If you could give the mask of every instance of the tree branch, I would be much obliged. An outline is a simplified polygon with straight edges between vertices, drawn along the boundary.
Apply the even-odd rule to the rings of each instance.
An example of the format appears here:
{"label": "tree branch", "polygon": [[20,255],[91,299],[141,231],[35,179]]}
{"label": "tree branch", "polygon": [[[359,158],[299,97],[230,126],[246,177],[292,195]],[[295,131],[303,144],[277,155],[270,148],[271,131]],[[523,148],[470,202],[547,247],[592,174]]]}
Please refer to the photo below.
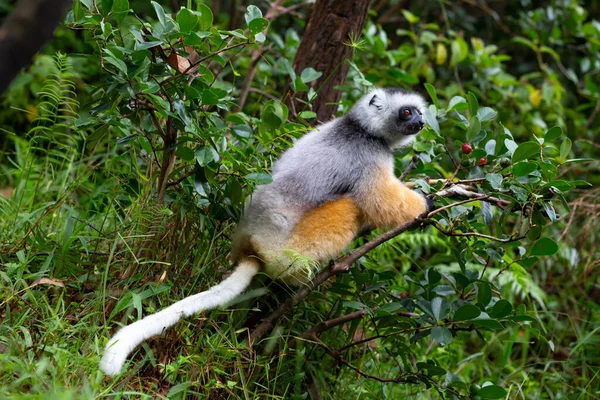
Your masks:
{"label": "tree branch", "polygon": [[[296,338],[292,339],[288,344],[289,347],[294,348],[299,338],[300,339],[306,339],[315,341],[319,341],[318,337],[324,332],[338,326],[354,320],[363,318],[368,312],[367,308],[329,320],[323,321],[311,329],[301,334]],[[408,317],[412,317],[419,316],[419,314],[401,311],[393,313],[396,315]],[[375,308],[371,308],[371,312],[377,309]]]}

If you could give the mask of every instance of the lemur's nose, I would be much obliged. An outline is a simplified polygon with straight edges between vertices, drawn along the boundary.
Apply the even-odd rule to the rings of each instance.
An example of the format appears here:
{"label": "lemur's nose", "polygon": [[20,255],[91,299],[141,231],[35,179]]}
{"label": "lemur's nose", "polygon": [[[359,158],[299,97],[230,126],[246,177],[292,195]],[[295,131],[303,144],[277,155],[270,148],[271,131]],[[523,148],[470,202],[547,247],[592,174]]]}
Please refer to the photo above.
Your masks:
{"label": "lemur's nose", "polygon": [[425,126],[425,122],[423,120],[419,120],[419,121],[418,123],[420,128],[423,128]]}

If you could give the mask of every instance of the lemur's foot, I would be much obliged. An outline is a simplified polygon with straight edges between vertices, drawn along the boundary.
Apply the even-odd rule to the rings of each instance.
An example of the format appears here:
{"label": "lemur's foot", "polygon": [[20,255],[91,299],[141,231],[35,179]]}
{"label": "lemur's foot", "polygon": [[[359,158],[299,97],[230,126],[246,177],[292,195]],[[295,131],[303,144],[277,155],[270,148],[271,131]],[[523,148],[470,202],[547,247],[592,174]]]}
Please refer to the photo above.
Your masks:
{"label": "lemur's foot", "polygon": [[435,208],[435,204],[433,200],[433,199],[428,196],[425,196],[426,202],[426,210],[428,213],[434,210]]}

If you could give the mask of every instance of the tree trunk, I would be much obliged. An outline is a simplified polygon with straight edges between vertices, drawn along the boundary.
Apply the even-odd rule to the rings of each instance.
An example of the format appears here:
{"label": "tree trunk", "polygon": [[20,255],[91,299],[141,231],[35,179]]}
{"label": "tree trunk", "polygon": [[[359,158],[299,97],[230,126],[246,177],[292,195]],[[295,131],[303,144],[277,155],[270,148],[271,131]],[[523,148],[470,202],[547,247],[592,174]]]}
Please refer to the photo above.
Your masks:
{"label": "tree trunk", "polygon": [[21,0],[0,28],[0,94],[4,91],[19,71],[30,63],[33,56],[53,35],[54,30],[61,20],[68,6],[72,4],[72,0]]}
{"label": "tree trunk", "polygon": [[[296,55],[293,66],[298,76],[308,66],[323,74],[319,79],[308,84],[318,92],[318,96],[313,102],[313,109],[320,121],[327,121],[335,115],[341,92],[332,88],[344,83],[349,67],[345,61],[352,58],[352,48],[344,44],[349,41],[350,36],[358,37],[363,29],[369,8],[370,0],[317,0]],[[304,105],[293,98],[293,110],[297,112],[303,109]]]}

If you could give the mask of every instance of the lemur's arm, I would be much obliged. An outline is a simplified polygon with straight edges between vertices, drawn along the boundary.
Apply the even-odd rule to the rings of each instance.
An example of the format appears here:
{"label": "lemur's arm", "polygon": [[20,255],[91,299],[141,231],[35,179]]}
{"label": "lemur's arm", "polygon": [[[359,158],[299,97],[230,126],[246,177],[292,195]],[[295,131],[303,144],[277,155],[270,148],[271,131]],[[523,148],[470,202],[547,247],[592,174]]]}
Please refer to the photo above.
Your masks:
{"label": "lemur's arm", "polygon": [[395,177],[393,173],[386,168],[378,168],[370,175],[370,179],[361,181],[360,190],[355,197],[355,201],[360,210],[365,224],[377,228],[390,228],[412,220],[430,208],[430,203],[426,197],[408,188]]}

